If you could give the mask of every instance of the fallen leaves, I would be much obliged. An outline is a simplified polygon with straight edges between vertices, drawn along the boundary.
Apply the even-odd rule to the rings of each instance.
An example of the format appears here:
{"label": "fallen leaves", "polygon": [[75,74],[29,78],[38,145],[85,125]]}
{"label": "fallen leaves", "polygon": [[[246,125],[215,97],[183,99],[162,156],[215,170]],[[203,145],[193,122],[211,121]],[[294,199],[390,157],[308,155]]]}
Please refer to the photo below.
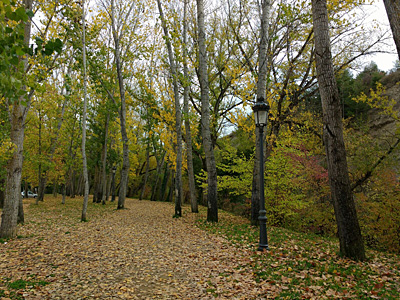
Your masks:
{"label": "fallen leaves", "polygon": [[[173,219],[174,206],[169,203],[142,201],[127,199],[126,206],[130,209],[118,211],[109,203],[105,206],[93,204],[89,205],[90,222],[83,223],[79,222],[81,199],[70,199],[64,207],[55,199],[50,198],[38,206],[32,205],[26,209],[26,224],[18,229],[22,237],[0,245],[0,298],[11,299],[135,299],[273,299],[280,298],[303,299],[374,298],[399,293],[399,258],[369,253],[371,260],[365,263],[355,263],[335,256],[334,243],[322,240],[308,240],[301,235],[275,229],[269,231],[271,239],[270,251],[261,253],[255,250],[254,238],[258,234],[242,219],[228,214],[220,213],[220,224],[205,224],[199,229],[198,215],[191,214],[186,207],[183,218]],[[46,282],[46,285],[28,285],[20,289],[10,289],[10,283],[18,280],[25,282]]]}

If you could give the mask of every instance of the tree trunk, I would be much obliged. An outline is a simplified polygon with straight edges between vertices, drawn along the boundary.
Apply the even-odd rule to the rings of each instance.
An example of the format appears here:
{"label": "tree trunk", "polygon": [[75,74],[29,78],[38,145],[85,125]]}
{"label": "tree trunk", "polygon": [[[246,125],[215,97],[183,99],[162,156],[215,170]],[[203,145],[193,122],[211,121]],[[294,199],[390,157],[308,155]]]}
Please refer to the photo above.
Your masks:
{"label": "tree trunk", "polygon": [[76,194],[75,183],[76,176],[75,171],[71,169],[70,172],[70,198],[75,198]]}
{"label": "tree trunk", "polygon": [[25,190],[24,198],[28,198],[28,192],[27,194],[28,190],[28,183],[26,178],[24,181],[24,192]]}
{"label": "tree trunk", "polygon": [[179,97],[178,78],[177,68],[174,56],[167,26],[164,16],[160,0],[157,0],[159,11],[163,29],[168,52],[170,71],[172,79],[174,93],[175,111],[175,119],[176,141],[176,165],[175,188],[175,216],[182,217],[182,207],[181,209],[182,201],[182,144],[181,121],[181,111]]}
{"label": "tree trunk", "polygon": [[256,130],[255,138],[256,140],[255,155],[254,159],[253,174],[252,184],[251,207],[251,225],[256,226],[260,223],[258,221],[260,206],[260,188],[259,175],[260,153],[259,143],[257,143],[259,136],[260,135],[258,130]]}
{"label": "tree trunk", "polygon": [[[23,212],[19,212],[20,207],[21,193],[21,177],[23,157],[23,148],[25,121],[33,92],[28,95],[28,99],[22,97],[11,105],[11,103],[7,103],[11,109],[9,111],[9,118],[11,126],[10,137],[12,143],[17,147],[7,164],[7,172],[5,196],[0,228],[0,238],[11,238],[17,236],[17,229],[18,213],[23,214]],[[24,44],[29,45],[31,29],[31,23],[29,19],[25,24],[24,35]],[[24,0],[24,7],[28,10],[32,10],[33,0]],[[24,71],[27,69],[27,60],[25,60]]]}
{"label": "tree trunk", "polygon": [[165,169],[163,177],[163,179],[160,191],[159,198],[158,196],[159,201],[165,201],[165,196],[168,184],[168,183],[170,176],[169,166],[168,162],[166,163],[165,164]]}
{"label": "tree trunk", "polygon": [[108,180],[107,178],[106,193],[106,201],[109,201],[110,196],[111,192],[112,175],[112,171],[110,172],[109,170]]}
{"label": "tree trunk", "polygon": [[[263,102],[268,104],[266,97],[268,65],[268,56],[267,52],[268,46],[268,27],[270,11],[270,1],[266,0],[262,0],[262,13],[260,17],[261,28],[260,32],[259,49],[258,62],[259,66],[257,84],[257,102]],[[251,225],[258,225],[259,212],[260,206],[260,185],[259,176],[263,174],[259,174],[260,154],[260,148],[258,141],[260,137],[259,131],[257,129],[255,134],[256,142],[256,148],[254,161],[252,186],[251,209]],[[265,143],[265,135],[262,138],[263,143]],[[265,155],[264,151],[263,155]]]}
{"label": "tree trunk", "polygon": [[57,197],[58,189],[58,176],[57,179],[54,181],[53,186],[53,197],[55,198]]}
{"label": "tree trunk", "polygon": [[184,6],[183,45],[183,55],[184,89],[184,113],[185,133],[187,149],[187,166],[188,170],[189,192],[190,197],[191,209],[192,213],[198,213],[198,203],[196,193],[193,162],[192,143],[189,114],[189,90],[190,86],[189,75],[187,60],[188,55],[187,52],[187,33],[188,29],[187,20],[187,12],[188,0],[184,0]]}
{"label": "tree trunk", "polygon": [[17,223],[19,224],[23,224],[24,222],[24,217],[23,202],[23,198],[21,195],[19,198],[18,214]]}
{"label": "tree trunk", "polygon": [[146,166],[145,171],[144,180],[140,195],[139,200],[142,200],[144,196],[145,190],[146,187],[149,174],[149,165],[150,153],[150,149],[149,140],[147,141],[146,158]]}
{"label": "tree trunk", "polygon": [[93,182],[93,190],[92,188],[93,194],[93,203],[98,203],[99,201],[98,197],[99,181],[99,168],[97,164],[95,166]]}
{"label": "tree trunk", "polygon": [[217,182],[217,177],[216,166],[210,128],[210,116],[209,85],[207,67],[206,36],[205,32],[204,0],[197,0],[198,37],[199,57],[199,78],[201,93],[201,126],[203,145],[205,153],[207,168],[207,181],[208,185],[207,190],[207,221],[214,222],[218,222]]}
{"label": "tree trunk", "polygon": [[102,202],[103,206],[106,202],[107,198],[107,176],[106,172],[107,168],[107,150],[108,138],[108,134],[109,120],[110,116],[108,113],[107,116],[105,127],[105,135],[103,152],[102,157],[103,155],[102,166],[102,184],[101,182],[102,190]]}
{"label": "tree trunk", "polygon": [[387,14],[389,21],[391,29],[397,50],[398,56],[400,61],[400,4],[398,0],[383,0]]}
{"label": "tree trunk", "polygon": [[120,119],[121,135],[122,140],[123,144],[123,160],[122,164],[119,194],[117,209],[124,209],[124,206],[126,195],[130,163],[129,162],[129,153],[128,138],[126,128],[126,112],[125,89],[123,80],[122,67],[120,56],[120,45],[119,47],[120,39],[119,33],[117,30],[115,22],[114,9],[114,0],[111,0],[111,10],[112,32],[114,41],[115,51],[115,60],[117,72],[121,102],[121,106],[119,110]]}
{"label": "tree trunk", "polygon": [[162,155],[161,159],[159,159],[157,160],[156,177],[152,192],[151,199],[151,201],[156,201],[156,197],[159,184],[160,176],[164,162],[166,154],[166,152],[165,151]]}
{"label": "tree trunk", "polygon": [[82,0],[82,37],[83,61],[84,93],[83,113],[82,120],[82,150],[81,148],[82,154],[83,171],[84,183],[84,199],[82,209],[81,221],[87,221],[87,211],[89,192],[89,183],[87,166],[86,147],[86,130],[87,108],[87,85],[86,62],[86,39],[85,30],[86,32],[85,23],[85,2],[86,1]]}
{"label": "tree trunk", "polygon": [[0,179],[0,208],[2,209],[4,205],[4,193],[5,185],[5,181],[4,179]]}
{"label": "tree trunk", "polygon": [[340,244],[340,251],[342,255],[355,260],[365,260],[365,251],[357,216],[354,200],[351,190],[346,157],[346,152],[343,137],[343,129],[340,99],[333,67],[329,31],[329,24],[326,0],[312,0],[312,10],[315,40],[316,62],[316,68],[320,94],[322,103],[324,131],[323,132],[323,138],[326,150],[329,180],[336,219]]}
{"label": "tree trunk", "polygon": [[38,195],[36,199],[36,203],[37,205],[39,201],[44,201],[44,197],[47,180],[47,178],[46,174],[40,171],[41,175],[40,173],[39,180]]}
{"label": "tree trunk", "polygon": [[64,182],[63,186],[62,195],[62,204],[65,204],[66,192],[66,185]]}

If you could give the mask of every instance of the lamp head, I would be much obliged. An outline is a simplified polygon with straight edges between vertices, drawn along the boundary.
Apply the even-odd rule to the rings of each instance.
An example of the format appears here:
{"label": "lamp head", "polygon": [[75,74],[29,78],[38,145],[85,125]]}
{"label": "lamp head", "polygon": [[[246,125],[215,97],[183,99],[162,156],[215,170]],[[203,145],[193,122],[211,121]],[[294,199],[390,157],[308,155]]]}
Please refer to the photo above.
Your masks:
{"label": "lamp head", "polygon": [[257,101],[253,107],[255,122],[256,126],[258,127],[262,127],[267,125],[269,108],[269,105],[262,101]]}

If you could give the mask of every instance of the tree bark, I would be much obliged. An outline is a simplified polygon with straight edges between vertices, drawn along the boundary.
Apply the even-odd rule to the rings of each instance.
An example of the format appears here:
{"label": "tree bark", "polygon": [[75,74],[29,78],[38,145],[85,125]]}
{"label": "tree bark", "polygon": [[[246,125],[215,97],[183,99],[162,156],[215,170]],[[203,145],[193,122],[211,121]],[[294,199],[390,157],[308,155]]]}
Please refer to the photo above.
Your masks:
{"label": "tree bark", "polygon": [[343,137],[343,128],[340,102],[340,98],[334,73],[331,50],[329,31],[329,24],[326,0],[312,0],[312,12],[315,38],[316,66],[317,76],[322,104],[324,129],[323,134],[323,139],[325,144],[327,159],[329,180],[338,230],[341,254],[349,258],[356,260],[365,260],[365,251],[357,216],[356,209],[351,189],[348,170],[345,147]]}
{"label": "tree bark", "polygon": [[182,145],[181,120],[182,118],[179,97],[178,78],[177,68],[173,52],[166,21],[163,12],[160,0],[157,0],[158,7],[163,29],[168,52],[170,71],[172,79],[174,93],[175,111],[175,119],[176,141],[176,164],[175,187],[175,216],[182,217],[182,207],[181,209],[182,201]]}
{"label": "tree bark", "polygon": [[4,193],[5,185],[5,181],[4,179],[0,179],[0,208],[2,209],[4,205]]}
{"label": "tree bark", "polygon": [[82,150],[81,148],[82,154],[83,171],[84,183],[84,199],[82,209],[81,221],[83,222],[87,221],[87,210],[89,194],[89,184],[87,164],[86,149],[86,130],[87,108],[87,84],[86,61],[86,39],[85,30],[86,32],[85,23],[85,2],[86,1],[82,0],[82,38],[83,60],[84,94],[83,114],[82,119]]}
{"label": "tree bark", "polygon": [[114,41],[115,51],[115,60],[117,72],[121,102],[121,106],[119,110],[120,119],[121,135],[122,140],[123,144],[123,160],[122,164],[119,194],[117,209],[124,209],[128,181],[129,169],[130,165],[129,160],[129,149],[127,132],[126,127],[126,110],[125,89],[123,80],[122,67],[120,56],[120,37],[116,27],[115,21],[114,8],[115,10],[114,0],[111,0],[111,10],[112,32]]}
{"label": "tree bark", "polygon": [[209,84],[207,66],[206,37],[205,29],[204,0],[197,0],[197,15],[198,27],[199,67],[199,78],[201,93],[201,126],[203,145],[205,153],[207,169],[207,181],[208,185],[207,190],[207,221],[212,222],[218,222],[218,212],[217,189],[217,176],[215,159],[213,146],[210,127],[210,107],[209,94]]}
{"label": "tree bark", "polygon": [[389,21],[391,29],[397,50],[398,56],[400,61],[400,4],[398,0],[383,0],[387,14]]}
{"label": "tree bark", "polygon": [[142,187],[140,195],[139,200],[142,200],[144,196],[145,190],[147,184],[149,173],[149,167],[150,161],[149,163],[150,157],[150,149],[149,140],[147,141],[146,158],[146,165],[144,177],[144,181]]}
{"label": "tree bark", "polygon": [[107,115],[105,127],[105,135],[103,152],[102,157],[103,157],[102,164],[102,185],[101,183],[102,189],[102,202],[103,206],[106,202],[107,198],[107,176],[106,172],[107,168],[107,150],[108,138],[108,134],[109,120],[110,116],[108,113]]}
{"label": "tree bark", "polygon": [[198,203],[196,193],[193,162],[192,143],[189,114],[189,95],[190,81],[188,68],[187,61],[188,54],[187,53],[187,33],[188,29],[187,20],[188,0],[185,0],[184,3],[183,38],[183,61],[184,83],[184,91],[183,95],[184,99],[184,115],[185,133],[187,149],[187,166],[188,170],[189,192],[190,197],[191,209],[192,213],[198,213]]}
{"label": "tree bark", "polygon": [[[12,157],[10,159],[7,164],[7,172],[5,196],[0,228],[0,238],[14,238],[17,234],[17,228],[18,214],[23,214],[23,211],[19,212],[18,210],[23,208],[20,206],[21,194],[21,179],[23,156],[23,148],[25,121],[29,108],[33,92],[26,96],[29,98],[22,97],[17,101],[12,104],[8,103],[11,108],[9,112],[9,118],[11,126],[10,137],[12,142],[16,147]],[[31,21],[29,20],[25,23],[24,36],[24,42],[28,47],[31,34]],[[24,0],[24,7],[28,10],[32,10],[33,0]],[[28,62],[25,58],[24,67],[24,72],[26,71]],[[26,101],[25,105],[22,104]]]}
{"label": "tree bark", "polygon": [[155,180],[151,196],[151,201],[156,201],[157,193],[157,192],[159,188],[159,183],[161,175],[162,167],[164,165],[165,155],[166,157],[166,152],[164,152],[161,157],[162,158],[157,159],[157,166],[156,171]]}
{"label": "tree bark", "polygon": [[65,204],[66,192],[66,185],[64,182],[62,189],[63,187],[62,192],[62,204]]}
{"label": "tree bark", "polygon": [[[266,97],[268,66],[268,55],[267,51],[268,47],[268,29],[270,10],[271,5],[269,0],[262,0],[262,9],[260,19],[261,26],[260,31],[258,62],[257,95],[257,102],[264,102],[268,104]],[[255,136],[256,140],[256,147],[253,171],[252,191],[251,202],[251,225],[258,225],[258,221],[260,205],[260,185],[259,176],[260,156],[260,149],[258,141],[260,137],[259,130],[256,130]],[[265,144],[266,134],[262,138],[263,143]],[[267,147],[262,147],[266,150]],[[265,158],[265,152],[263,154]]]}

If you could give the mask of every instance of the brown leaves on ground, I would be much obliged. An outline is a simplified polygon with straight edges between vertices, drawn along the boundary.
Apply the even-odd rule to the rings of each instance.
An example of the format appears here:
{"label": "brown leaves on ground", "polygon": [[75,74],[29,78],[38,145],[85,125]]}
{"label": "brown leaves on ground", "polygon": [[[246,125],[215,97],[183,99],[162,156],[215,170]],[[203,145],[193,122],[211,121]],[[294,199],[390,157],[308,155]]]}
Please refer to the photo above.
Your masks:
{"label": "brown leaves on ground", "polygon": [[258,229],[248,225],[248,221],[221,211],[219,224],[204,223],[205,209],[198,215],[189,213],[189,208],[185,206],[183,218],[172,218],[175,209],[171,203],[143,201],[127,199],[126,210],[115,210],[116,204],[90,204],[88,210],[89,222],[79,222],[82,198],[69,199],[65,205],[60,204],[60,199],[46,198],[44,203],[35,206],[31,199],[26,200],[26,224],[19,228],[19,239],[0,242],[0,299],[194,299],[397,299],[396,295],[400,294],[400,263],[396,255],[369,252],[369,261],[360,264],[339,257],[335,254],[337,247],[336,242],[277,228],[269,228],[270,251],[262,253],[255,251],[258,238]]}
{"label": "brown leaves on ground", "polygon": [[[190,217],[183,219],[172,218],[175,208],[169,203],[142,201],[127,199],[126,210],[114,210],[114,204],[109,203],[105,206],[91,203],[88,214],[90,222],[79,223],[81,199],[70,199],[66,205],[62,206],[59,199],[47,198],[36,207],[29,199],[26,211],[26,224],[19,228],[20,238],[0,244],[0,289],[5,297],[11,297],[22,299],[165,299],[213,299],[217,294],[226,299],[238,298],[247,299],[256,297],[262,287],[254,281],[253,274],[246,262],[250,254],[229,245],[225,239],[208,233],[196,227],[194,222],[189,222]],[[23,289],[13,291],[8,284],[20,279],[29,284]],[[47,283],[42,285],[37,282]]]}

